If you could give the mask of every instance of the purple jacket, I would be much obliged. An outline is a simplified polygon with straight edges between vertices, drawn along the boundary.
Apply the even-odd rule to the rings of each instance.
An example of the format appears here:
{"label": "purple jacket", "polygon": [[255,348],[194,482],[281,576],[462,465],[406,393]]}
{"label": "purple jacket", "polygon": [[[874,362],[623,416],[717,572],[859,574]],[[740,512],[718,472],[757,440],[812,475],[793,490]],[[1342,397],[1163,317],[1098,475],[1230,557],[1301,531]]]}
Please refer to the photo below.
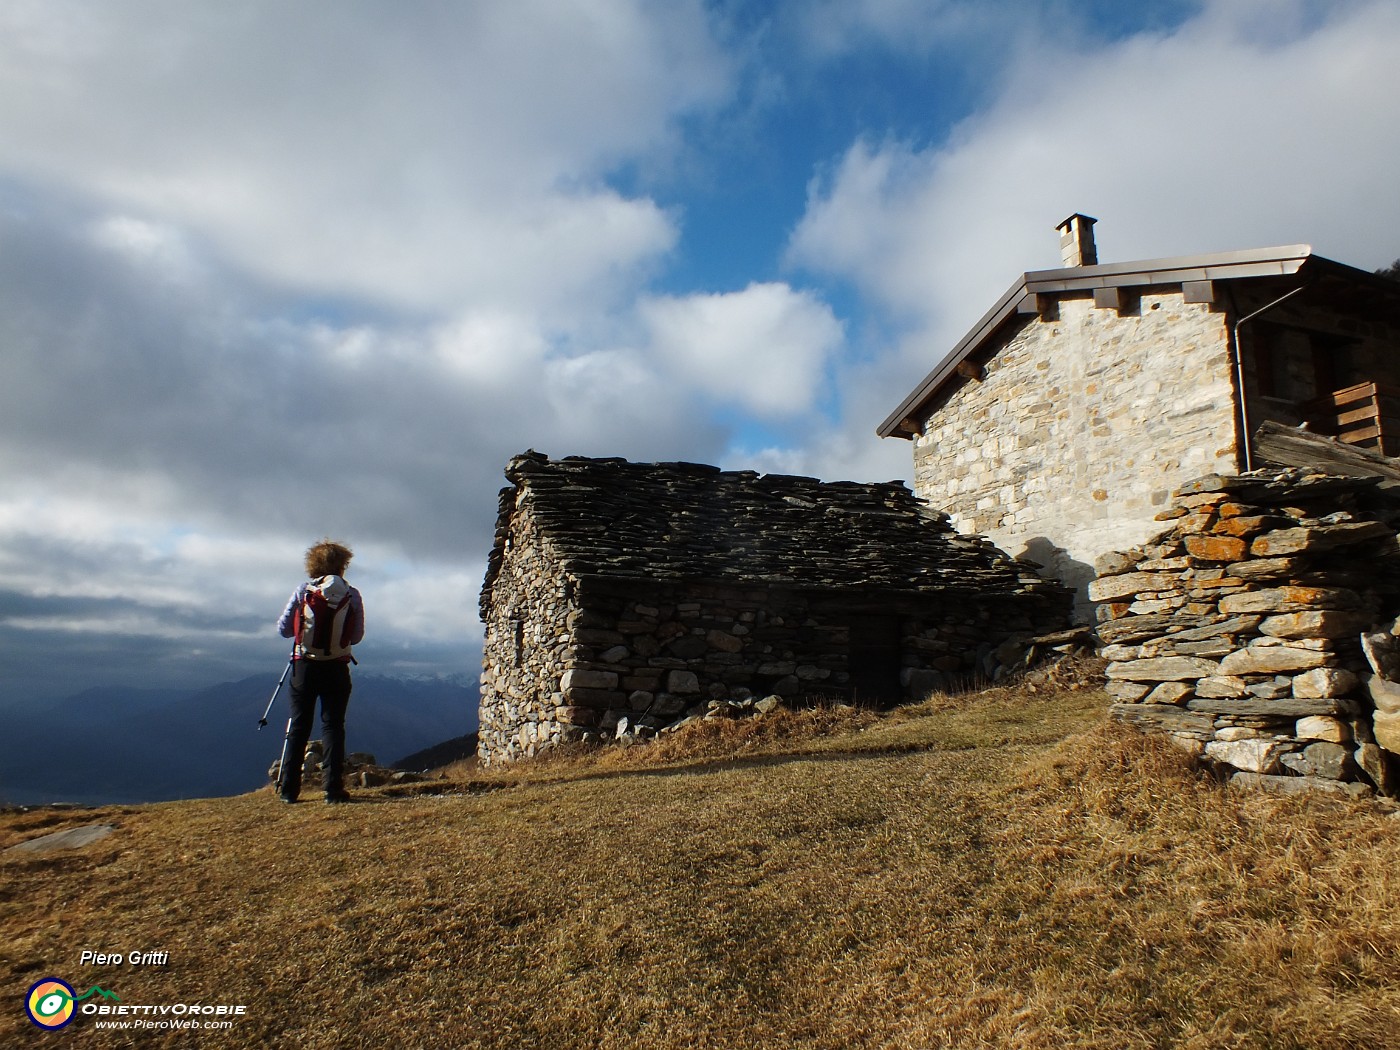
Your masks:
{"label": "purple jacket", "polygon": [[[337,580],[347,589],[350,606],[344,628],[343,638],[350,645],[358,644],[362,640],[364,633],[364,614],[362,597],[359,591],[338,578],[326,578]],[[296,630],[297,612],[305,598],[308,589],[314,581],[308,580],[299,585],[290,598],[277,624],[279,633],[282,637],[291,638],[295,636]],[[305,659],[301,653],[294,652],[293,659]],[[343,662],[348,662],[352,658],[348,655],[343,658]]]}

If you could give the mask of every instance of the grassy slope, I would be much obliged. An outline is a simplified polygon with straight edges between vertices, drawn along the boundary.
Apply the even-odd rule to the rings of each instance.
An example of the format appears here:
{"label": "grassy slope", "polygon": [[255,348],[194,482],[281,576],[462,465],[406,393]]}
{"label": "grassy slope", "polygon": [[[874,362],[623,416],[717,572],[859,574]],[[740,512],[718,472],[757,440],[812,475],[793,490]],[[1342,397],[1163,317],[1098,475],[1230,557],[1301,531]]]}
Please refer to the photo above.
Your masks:
{"label": "grassy slope", "polygon": [[[116,990],[128,1003],[235,1002],[250,1008],[230,1033],[129,1035],[130,1045],[572,1047],[1338,1047],[1400,1046],[1400,823],[1371,804],[1234,795],[1197,775],[1171,749],[1104,725],[1100,693],[996,691],[886,717],[818,712],[704,729],[658,746],[569,759],[459,782],[460,793],[437,797],[373,795],[350,807],[279,807],[268,794],[77,813],[44,811],[0,816],[0,847],[59,826],[108,820],[119,833],[81,851],[0,857],[0,970],[12,1007],[0,1013],[0,1043],[35,1037],[18,1005],[26,987],[48,974]],[[159,971],[77,966],[80,950],[167,949],[171,965]],[[61,1037],[75,1045],[129,1045],[78,1023]]]}

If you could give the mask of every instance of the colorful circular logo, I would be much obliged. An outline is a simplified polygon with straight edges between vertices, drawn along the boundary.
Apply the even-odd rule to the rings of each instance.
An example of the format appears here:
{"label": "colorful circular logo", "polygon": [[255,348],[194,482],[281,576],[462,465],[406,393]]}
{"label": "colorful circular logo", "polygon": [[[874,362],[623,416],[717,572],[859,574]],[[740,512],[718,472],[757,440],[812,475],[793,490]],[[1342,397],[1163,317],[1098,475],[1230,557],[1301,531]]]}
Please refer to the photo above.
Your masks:
{"label": "colorful circular logo", "polygon": [[46,1029],[56,1029],[64,1027],[72,1021],[75,1010],[75,993],[73,988],[62,980],[50,977],[37,982],[30,988],[26,998],[26,1011],[30,1020],[39,1027]]}

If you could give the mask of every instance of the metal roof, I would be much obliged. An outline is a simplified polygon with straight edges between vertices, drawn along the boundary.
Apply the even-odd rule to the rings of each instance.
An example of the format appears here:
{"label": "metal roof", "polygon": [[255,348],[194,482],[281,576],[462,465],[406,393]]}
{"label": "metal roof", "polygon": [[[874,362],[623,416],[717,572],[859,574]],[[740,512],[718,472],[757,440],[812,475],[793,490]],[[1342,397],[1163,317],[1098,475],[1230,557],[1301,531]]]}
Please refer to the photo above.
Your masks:
{"label": "metal roof", "polygon": [[876,429],[880,437],[903,436],[900,425],[934,396],[965,359],[983,347],[1012,315],[1034,311],[1022,309],[1023,304],[1034,304],[1036,295],[1055,295],[1106,288],[1144,287],[1250,278],[1285,276],[1297,273],[1309,259],[1369,278],[1373,275],[1315,256],[1309,244],[1295,245],[1140,261],[1052,269],[1024,273],[941,361]]}

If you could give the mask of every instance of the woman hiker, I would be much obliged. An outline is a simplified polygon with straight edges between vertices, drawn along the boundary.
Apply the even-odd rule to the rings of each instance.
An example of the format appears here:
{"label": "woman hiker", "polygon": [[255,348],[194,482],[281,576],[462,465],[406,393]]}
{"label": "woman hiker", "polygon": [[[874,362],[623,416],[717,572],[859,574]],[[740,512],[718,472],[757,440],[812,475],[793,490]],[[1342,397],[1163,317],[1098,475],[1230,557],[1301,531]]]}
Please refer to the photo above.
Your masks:
{"label": "woman hiker", "polygon": [[326,539],[306,550],[305,567],[309,579],[297,587],[277,624],[281,636],[295,639],[290,694],[291,717],[278,788],[282,802],[296,803],[300,791],[304,757],[318,698],[321,703],[323,786],[327,803],[350,801],[342,782],[345,753],[345,715],[351,691],[352,646],[362,640],[365,626],[361,593],[343,578],[353,555],[350,548]]}

